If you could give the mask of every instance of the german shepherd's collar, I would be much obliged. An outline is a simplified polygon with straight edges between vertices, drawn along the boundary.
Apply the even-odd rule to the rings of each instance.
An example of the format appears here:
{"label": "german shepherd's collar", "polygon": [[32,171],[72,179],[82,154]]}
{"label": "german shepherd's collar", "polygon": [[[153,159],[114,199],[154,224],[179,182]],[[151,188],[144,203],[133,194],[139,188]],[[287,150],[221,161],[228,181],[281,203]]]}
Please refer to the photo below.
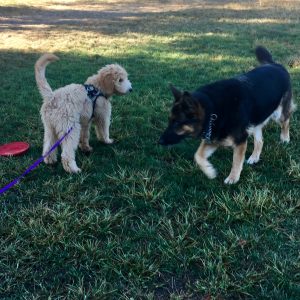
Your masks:
{"label": "german shepherd's collar", "polygon": [[281,124],[281,141],[289,142],[289,121],[293,107],[290,77],[286,69],[281,65],[274,62],[272,56],[266,48],[260,46],[255,49],[256,56],[261,65],[245,74],[232,78],[215,82],[204,86],[191,93],[186,91],[182,92],[173,86],[170,86],[175,100],[172,108],[168,126],[160,138],[159,143],[163,145],[169,145],[178,143],[187,136],[202,138],[202,142],[195,156],[195,160],[205,174],[210,178],[214,178],[216,174],[215,168],[209,163],[208,158],[220,145],[233,147],[234,151],[232,168],[230,174],[226,179],[224,183],[236,183],[239,179],[243,164],[247,143],[247,138],[250,133],[254,136],[254,150],[247,162],[251,164],[258,162],[263,145],[262,134],[262,128],[272,116]]}
{"label": "german shepherd's collar", "polygon": [[217,115],[212,113],[209,118],[208,124],[204,127],[206,129],[204,129],[202,134],[202,138],[208,142],[211,142],[212,131],[213,129],[214,123],[216,120],[218,116]]}

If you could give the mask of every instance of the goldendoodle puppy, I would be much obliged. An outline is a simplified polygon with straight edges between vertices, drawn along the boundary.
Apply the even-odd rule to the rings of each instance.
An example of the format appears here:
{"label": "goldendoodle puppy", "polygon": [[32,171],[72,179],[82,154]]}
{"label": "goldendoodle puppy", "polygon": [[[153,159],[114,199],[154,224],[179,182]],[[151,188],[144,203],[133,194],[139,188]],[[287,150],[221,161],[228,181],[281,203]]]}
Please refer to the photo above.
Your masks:
{"label": "goldendoodle puppy", "polygon": [[[128,79],[128,75],[124,68],[117,64],[108,65],[99,70],[98,73],[88,78],[85,84],[71,84],[53,91],[47,81],[45,75],[46,66],[51,62],[58,60],[58,57],[52,54],[44,54],[38,60],[35,65],[35,76],[38,88],[43,98],[43,104],[41,108],[41,115],[44,128],[44,133],[43,156],[49,151],[54,143],[64,135],[72,127],[71,131],[61,143],[62,151],[61,157],[63,166],[66,171],[72,173],[76,173],[82,171],[78,167],[75,160],[75,154],[78,144],[83,151],[90,152],[92,149],[89,144],[89,132],[92,119],[95,121],[97,138],[105,143],[110,144],[114,141],[109,136],[109,130],[111,114],[111,104],[110,99],[113,94],[123,95],[132,91],[131,83]],[[43,160],[48,164],[54,164],[57,160],[57,151],[53,151]]]}

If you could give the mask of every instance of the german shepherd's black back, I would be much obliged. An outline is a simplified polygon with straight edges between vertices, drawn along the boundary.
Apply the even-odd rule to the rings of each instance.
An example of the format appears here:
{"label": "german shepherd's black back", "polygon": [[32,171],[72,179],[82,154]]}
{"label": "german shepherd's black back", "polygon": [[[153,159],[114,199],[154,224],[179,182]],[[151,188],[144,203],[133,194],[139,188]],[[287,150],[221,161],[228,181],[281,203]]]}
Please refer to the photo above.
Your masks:
{"label": "german shepherd's black back", "polygon": [[191,95],[201,102],[202,96],[209,97],[211,113],[217,114],[218,118],[214,124],[214,128],[211,139],[221,140],[229,135],[233,135],[234,139],[237,144],[242,141],[247,137],[246,129],[251,126],[256,126],[264,122],[277,108],[286,97],[290,100],[284,102],[286,106],[291,102],[291,86],[289,73],[282,65],[273,63],[271,55],[262,56],[262,47],[256,49],[257,57],[261,58],[264,57],[264,64],[242,75],[226,80],[218,81],[200,88]]}

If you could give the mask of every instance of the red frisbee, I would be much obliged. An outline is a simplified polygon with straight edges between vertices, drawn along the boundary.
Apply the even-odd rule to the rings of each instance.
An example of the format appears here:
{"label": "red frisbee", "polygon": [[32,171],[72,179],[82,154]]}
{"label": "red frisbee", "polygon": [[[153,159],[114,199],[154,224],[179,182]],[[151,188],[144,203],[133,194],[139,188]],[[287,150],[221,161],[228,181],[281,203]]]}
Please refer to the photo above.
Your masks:
{"label": "red frisbee", "polygon": [[28,151],[29,147],[30,147],[28,143],[24,142],[14,142],[6,144],[0,146],[0,156],[14,156],[21,155]]}

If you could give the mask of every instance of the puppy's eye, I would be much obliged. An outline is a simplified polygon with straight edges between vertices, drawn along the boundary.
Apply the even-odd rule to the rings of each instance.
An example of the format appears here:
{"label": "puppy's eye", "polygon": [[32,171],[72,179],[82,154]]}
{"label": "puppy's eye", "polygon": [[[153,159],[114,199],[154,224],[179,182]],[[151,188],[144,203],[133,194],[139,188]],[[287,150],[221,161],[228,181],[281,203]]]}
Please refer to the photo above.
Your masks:
{"label": "puppy's eye", "polygon": [[124,81],[123,80],[121,77],[119,80],[120,83]]}

